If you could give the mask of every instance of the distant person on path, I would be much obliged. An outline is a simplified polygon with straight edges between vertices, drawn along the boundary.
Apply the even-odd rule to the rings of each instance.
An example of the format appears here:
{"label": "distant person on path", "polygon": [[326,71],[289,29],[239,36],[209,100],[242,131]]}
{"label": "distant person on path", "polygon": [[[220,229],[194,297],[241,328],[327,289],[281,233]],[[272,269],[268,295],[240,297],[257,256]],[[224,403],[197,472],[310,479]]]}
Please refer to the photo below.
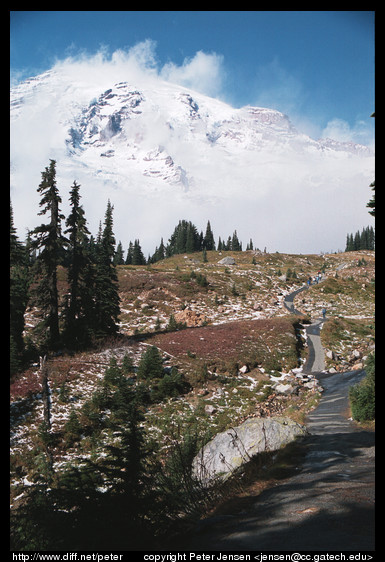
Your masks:
{"label": "distant person on path", "polygon": [[311,284],[311,277],[309,277],[307,281],[307,284],[309,288]]}
{"label": "distant person on path", "polygon": [[322,315],[324,320],[326,317],[326,308],[323,308],[322,311]]}

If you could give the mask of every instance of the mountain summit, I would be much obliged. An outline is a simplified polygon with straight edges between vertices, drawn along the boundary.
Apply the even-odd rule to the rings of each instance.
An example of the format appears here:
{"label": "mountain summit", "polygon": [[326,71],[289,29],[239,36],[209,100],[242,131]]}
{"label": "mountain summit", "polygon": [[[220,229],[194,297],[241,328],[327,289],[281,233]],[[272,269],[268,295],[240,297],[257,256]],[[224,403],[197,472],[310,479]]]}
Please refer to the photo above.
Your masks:
{"label": "mountain summit", "polygon": [[[59,70],[51,70],[11,89],[11,195],[17,227],[30,228],[37,222],[32,209],[41,172],[52,157],[57,160],[58,180],[65,190],[75,179],[81,183],[85,210],[93,229],[103,215],[108,198],[115,207],[115,235],[125,243],[139,236],[146,251],[151,252],[162,236],[167,237],[180,218],[187,218],[203,228],[209,218],[217,236],[226,236],[235,229],[246,240],[252,237],[257,246],[269,246],[269,250],[312,252],[343,246],[347,232],[359,227],[367,214],[365,206],[370,194],[368,186],[374,180],[374,156],[369,148],[351,143],[341,143],[330,139],[314,140],[296,130],[287,116],[273,109],[248,106],[236,109],[227,104],[177,85],[159,80],[145,80],[141,83],[124,81],[108,84],[102,77],[99,84],[87,81],[87,76],[74,78]],[[332,220],[327,233],[321,234],[320,223],[323,211]],[[303,243],[309,236],[318,242],[316,247]]]}

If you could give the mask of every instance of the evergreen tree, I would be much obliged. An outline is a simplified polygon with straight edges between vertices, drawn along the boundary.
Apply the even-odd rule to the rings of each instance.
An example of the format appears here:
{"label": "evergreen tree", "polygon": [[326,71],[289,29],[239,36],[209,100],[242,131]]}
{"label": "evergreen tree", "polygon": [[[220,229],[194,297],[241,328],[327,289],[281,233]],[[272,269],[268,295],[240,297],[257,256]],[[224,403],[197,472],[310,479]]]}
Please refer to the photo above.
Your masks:
{"label": "evergreen tree", "polygon": [[375,250],[375,236],[373,227],[368,227],[368,249],[371,250]]}
{"label": "evergreen tree", "polygon": [[125,265],[132,265],[133,261],[133,245],[131,241],[130,241],[128,249],[126,258]]}
{"label": "evergreen tree", "polygon": [[147,379],[162,378],[164,375],[164,371],[162,358],[158,349],[156,346],[151,346],[144,352],[139,363],[137,373],[138,379]]}
{"label": "evergreen tree", "polygon": [[196,227],[189,221],[181,220],[171,236],[169,240],[167,251],[167,255],[168,257],[172,255],[187,252],[189,253],[199,251],[202,249],[201,239]]}
{"label": "evergreen tree", "polygon": [[375,238],[374,231],[373,227],[367,227],[362,229],[362,231],[357,231],[353,237],[353,234],[348,234],[347,238],[345,251],[371,250],[375,250]]}
{"label": "evergreen tree", "polygon": [[159,247],[156,247],[154,254],[149,258],[148,263],[155,263],[162,260],[166,257],[167,253],[166,247],[164,245],[163,238],[161,238],[161,241]]}
{"label": "evergreen tree", "polygon": [[144,265],[146,264],[146,260],[143,254],[140,244],[139,239],[136,239],[134,242],[132,258],[132,265]]}
{"label": "evergreen tree", "polygon": [[166,249],[164,245],[163,238],[161,238],[161,242],[157,252],[157,261],[163,260],[165,257],[166,253]]}
{"label": "evergreen tree", "polygon": [[372,198],[368,203],[366,206],[371,210],[368,211],[371,216],[375,217],[375,182],[374,182],[369,186],[372,188],[373,194]]}
{"label": "evergreen tree", "polygon": [[[187,228],[186,241],[185,252],[189,253],[193,253],[195,250],[194,230],[193,229],[191,223],[190,223]],[[199,241],[199,245],[200,247],[200,243]]]}
{"label": "evergreen tree", "polygon": [[114,260],[114,264],[117,265],[123,265],[124,263],[124,253],[121,241],[119,241],[115,254]]}
{"label": "evergreen tree", "polygon": [[215,245],[214,236],[211,227],[210,222],[209,220],[207,224],[205,236],[203,240],[203,247],[207,250],[215,250]]}
{"label": "evergreen tree", "polygon": [[16,234],[13,221],[13,212],[12,205],[10,205],[10,368],[12,374],[18,370],[21,366],[22,356],[24,349],[23,330],[24,332],[24,315],[28,301],[29,273],[27,254],[25,249],[19,241]]}
{"label": "evergreen tree", "polygon": [[231,250],[234,251],[242,251],[242,245],[239,241],[237,234],[237,231],[235,230],[232,237],[231,242]]}
{"label": "evergreen tree", "polygon": [[39,206],[43,208],[39,215],[50,214],[50,223],[43,224],[33,230],[33,247],[40,252],[36,261],[36,269],[39,282],[35,292],[36,302],[42,311],[46,342],[50,349],[57,347],[60,339],[59,326],[59,311],[57,281],[57,267],[65,240],[61,233],[61,220],[65,218],[61,213],[59,207],[61,200],[56,184],[56,164],[55,160],[50,160],[50,164],[42,174],[42,180],[37,191],[43,195]]}
{"label": "evergreen tree", "polygon": [[74,181],[70,195],[71,212],[66,221],[67,228],[64,233],[68,235],[68,268],[67,272],[69,288],[69,292],[66,298],[64,317],[64,338],[68,346],[75,348],[79,348],[89,343],[91,335],[91,329],[93,321],[93,299],[94,279],[88,241],[89,232],[87,228],[84,211],[80,203],[79,185]]}
{"label": "evergreen tree", "polygon": [[118,281],[116,267],[114,263],[115,247],[115,240],[113,230],[113,207],[108,200],[103,232],[98,235],[95,280],[95,327],[97,336],[113,335],[117,333],[118,329],[117,323],[120,310],[119,304],[120,300],[118,292]]}

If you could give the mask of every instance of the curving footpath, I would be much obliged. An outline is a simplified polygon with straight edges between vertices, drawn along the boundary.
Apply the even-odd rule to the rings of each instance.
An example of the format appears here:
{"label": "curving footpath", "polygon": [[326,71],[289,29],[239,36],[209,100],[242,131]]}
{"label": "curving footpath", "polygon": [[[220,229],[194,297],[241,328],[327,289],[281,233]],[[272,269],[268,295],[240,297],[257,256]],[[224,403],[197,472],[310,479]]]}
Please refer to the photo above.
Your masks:
{"label": "curving footpath", "polygon": [[[239,513],[218,517],[207,518],[195,533],[178,545],[178,550],[249,551],[374,551],[374,432],[363,430],[347,418],[349,386],[358,382],[365,374],[364,370],[333,374],[322,373],[324,357],[319,334],[322,319],[313,321],[306,329],[312,349],[304,369],[316,375],[324,389],[321,401],[316,409],[305,420],[310,434],[300,443],[304,453],[303,460],[295,475],[251,498],[247,509]],[[286,297],[285,306],[295,314],[294,297],[305,287]]]}

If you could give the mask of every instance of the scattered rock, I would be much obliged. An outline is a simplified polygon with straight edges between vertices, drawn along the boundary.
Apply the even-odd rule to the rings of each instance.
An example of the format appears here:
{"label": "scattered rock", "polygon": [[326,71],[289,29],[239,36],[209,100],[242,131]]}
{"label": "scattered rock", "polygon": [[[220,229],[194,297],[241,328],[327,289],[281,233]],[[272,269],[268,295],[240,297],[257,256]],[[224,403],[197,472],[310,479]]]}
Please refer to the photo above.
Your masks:
{"label": "scattered rock", "polygon": [[352,368],[354,369],[352,370],[359,370],[363,369],[364,365],[363,367],[363,363],[359,362],[361,363],[358,363],[354,364]]}
{"label": "scattered rock", "polygon": [[281,394],[286,394],[284,395],[292,394],[295,392],[296,388],[290,384],[277,384],[274,388],[275,392],[277,392]]}
{"label": "scattered rock", "polygon": [[205,413],[208,415],[212,415],[216,413],[218,409],[211,405],[206,405],[205,408]]}

